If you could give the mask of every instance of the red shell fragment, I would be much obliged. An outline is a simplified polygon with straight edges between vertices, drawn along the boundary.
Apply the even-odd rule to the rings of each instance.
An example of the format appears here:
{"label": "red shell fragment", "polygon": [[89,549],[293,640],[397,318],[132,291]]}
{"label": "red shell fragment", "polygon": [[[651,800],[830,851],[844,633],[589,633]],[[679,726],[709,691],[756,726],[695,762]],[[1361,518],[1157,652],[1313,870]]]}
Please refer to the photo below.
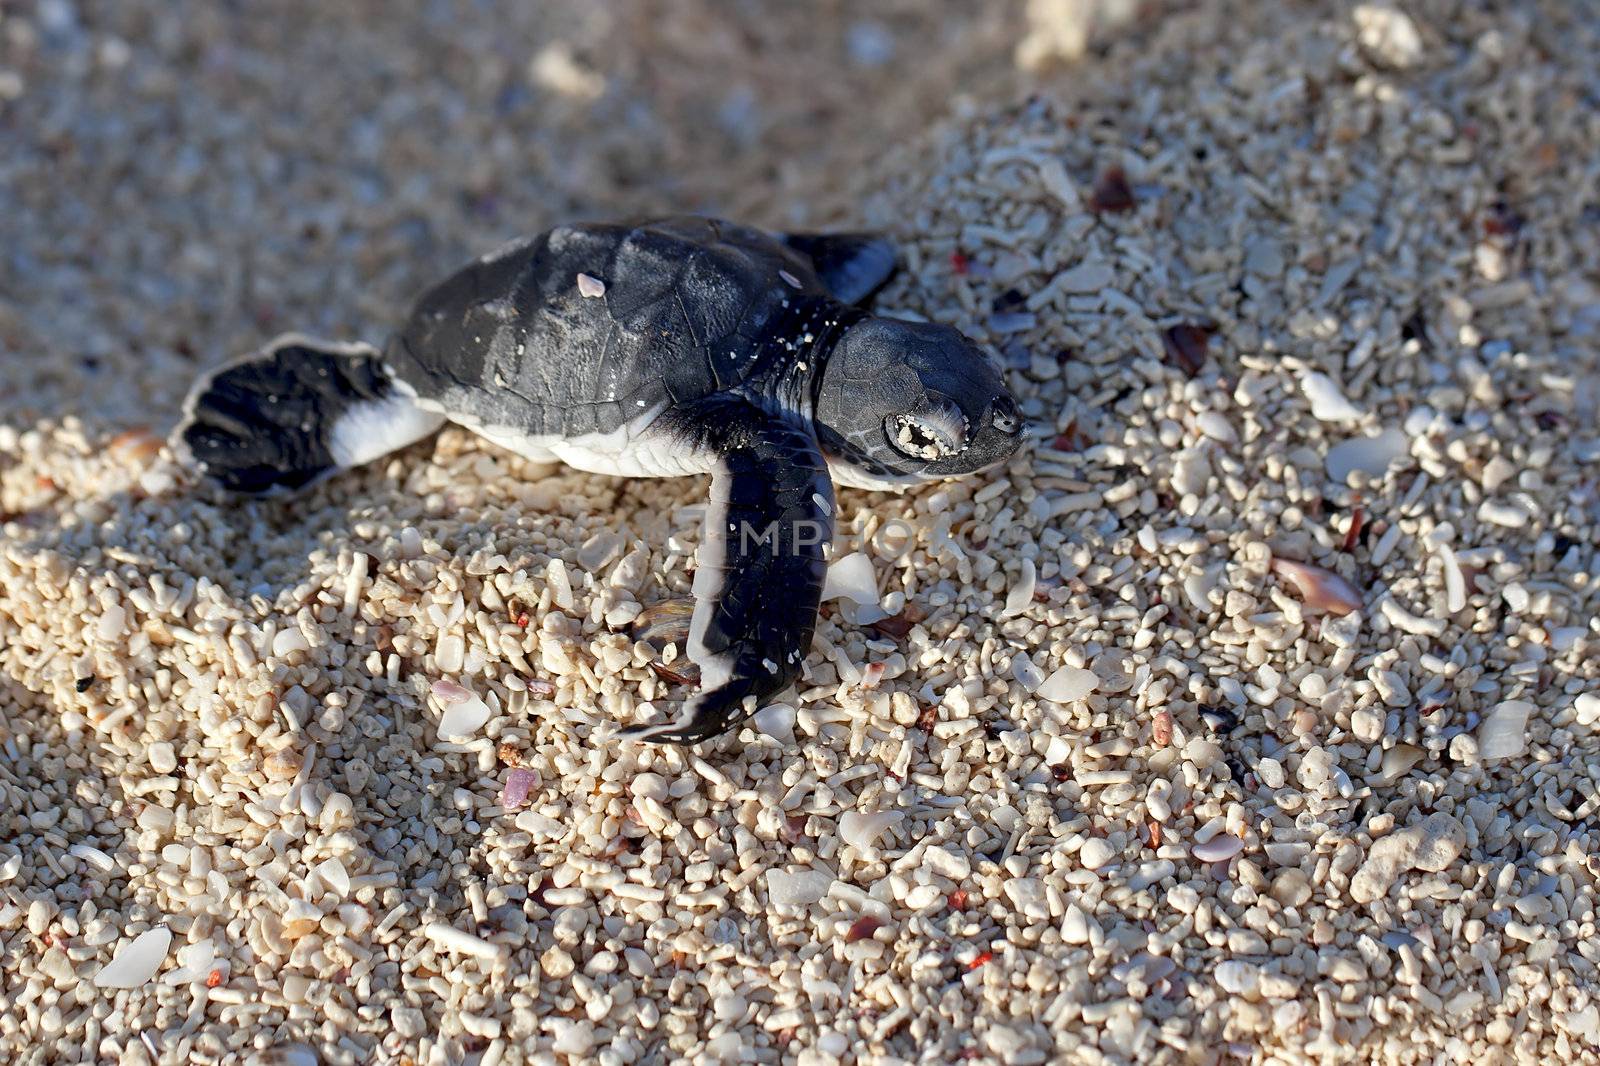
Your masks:
{"label": "red shell fragment", "polygon": [[1211,326],[1201,324],[1183,323],[1163,329],[1162,338],[1164,351],[1168,361],[1179,368],[1190,378],[1197,376],[1206,362],[1209,339],[1215,331]]}
{"label": "red shell fragment", "polygon": [[1124,171],[1120,166],[1113,166],[1104,171],[1096,183],[1089,201],[1090,208],[1097,212],[1123,212],[1133,209],[1137,204]]}
{"label": "red shell fragment", "polygon": [[1519,234],[1525,223],[1524,218],[1501,198],[1491,204],[1484,217],[1482,225],[1485,233],[1494,236],[1505,236],[1514,237]]}
{"label": "red shell fragment", "polygon": [[881,619],[870,624],[871,628],[887,636],[901,639],[909,634],[912,628],[926,618],[926,613],[916,603],[907,603],[903,609],[896,615]]}
{"label": "red shell fragment", "polygon": [[1363,508],[1357,507],[1353,510],[1350,522],[1341,548],[1347,552],[1353,551],[1360,537],[1365,521],[1365,513]]}
{"label": "red shell fragment", "polygon": [[862,915],[853,922],[845,934],[845,942],[852,943],[871,938],[875,932],[885,924],[884,920],[872,915]]}
{"label": "red shell fragment", "polygon": [[1057,435],[1052,441],[1051,446],[1053,450],[1064,452],[1079,452],[1089,445],[1089,439],[1079,427],[1075,417],[1068,424],[1061,434]]}

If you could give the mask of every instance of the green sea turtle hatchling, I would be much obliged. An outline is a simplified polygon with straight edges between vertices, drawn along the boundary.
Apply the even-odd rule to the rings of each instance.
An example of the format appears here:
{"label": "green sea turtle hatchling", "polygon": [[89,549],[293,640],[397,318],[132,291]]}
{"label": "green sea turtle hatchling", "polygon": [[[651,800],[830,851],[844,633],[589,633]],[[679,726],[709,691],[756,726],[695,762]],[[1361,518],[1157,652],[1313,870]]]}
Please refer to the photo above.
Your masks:
{"label": "green sea turtle hatchling", "polygon": [[686,650],[703,683],[677,720],[623,731],[637,738],[690,744],[726,732],[795,680],[814,631],[832,528],[833,483],[883,489],[973,473],[1009,457],[1018,446],[1023,419],[996,370],[975,345],[948,326],[871,316],[857,305],[888,280],[897,257],[887,240],[866,234],[776,235],[722,221],[691,216],[643,224],[566,224],[489,254],[427,291],[385,349],[287,335],[199,380],[173,437],[177,452],[226,489],[250,495],[297,489],[410,444],[452,421],[530,459],[627,476],[713,475]]}

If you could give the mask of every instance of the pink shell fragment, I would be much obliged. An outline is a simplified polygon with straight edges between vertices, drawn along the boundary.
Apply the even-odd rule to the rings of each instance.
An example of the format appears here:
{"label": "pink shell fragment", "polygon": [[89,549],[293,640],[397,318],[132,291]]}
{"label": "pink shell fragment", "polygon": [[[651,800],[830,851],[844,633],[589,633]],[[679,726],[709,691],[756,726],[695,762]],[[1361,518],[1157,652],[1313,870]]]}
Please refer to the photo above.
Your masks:
{"label": "pink shell fragment", "polygon": [[473,697],[473,693],[458,683],[445,679],[434,681],[431,687],[432,695],[442,704],[457,704],[465,702]]}
{"label": "pink shell fragment", "polygon": [[1362,608],[1363,600],[1361,593],[1345,579],[1336,573],[1321,567],[1290,560],[1275,558],[1271,565],[1273,571],[1286,579],[1294,586],[1308,606],[1336,615],[1342,616]]}
{"label": "pink shell fragment", "polygon": [[1194,845],[1191,850],[1194,857],[1203,862],[1221,862],[1230,859],[1242,850],[1243,842],[1239,837],[1226,833],[1221,833],[1202,843]]}
{"label": "pink shell fragment", "polygon": [[501,807],[505,810],[516,810],[525,804],[531,791],[542,783],[537,772],[524,768],[512,768],[506,778],[501,797]]}

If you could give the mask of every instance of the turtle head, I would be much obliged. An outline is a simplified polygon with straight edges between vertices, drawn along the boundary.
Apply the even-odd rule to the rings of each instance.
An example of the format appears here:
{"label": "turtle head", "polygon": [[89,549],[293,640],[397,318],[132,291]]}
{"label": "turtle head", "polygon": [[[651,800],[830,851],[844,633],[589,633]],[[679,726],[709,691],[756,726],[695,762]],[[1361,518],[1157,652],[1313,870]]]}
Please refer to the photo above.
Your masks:
{"label": "turtle head", "polygon": [[844,330],[829,356],[818,384],[816,414],[820,442],[844,482],[876,488],[964,475],[1005,460],[1017,450],[1023,428],[1023,417],[995,367],[973,343],[950,326],[868,317]]}

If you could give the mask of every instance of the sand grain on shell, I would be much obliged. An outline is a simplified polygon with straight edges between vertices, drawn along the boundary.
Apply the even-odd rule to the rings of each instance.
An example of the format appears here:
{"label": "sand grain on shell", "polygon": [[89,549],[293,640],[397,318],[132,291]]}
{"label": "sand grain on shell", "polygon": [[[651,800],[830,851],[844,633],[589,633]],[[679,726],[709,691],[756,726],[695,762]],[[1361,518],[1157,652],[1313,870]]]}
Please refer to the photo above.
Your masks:
{"label": "sand grain on shell", "polygon": [[[848,559],[796,696],[726,742],[695,751],[614,746],[609,734],[682,698],[680,647],[637,644],[628,629],[649,607],[689,593],[699,482],[630,483],[529,465],[456,430],[284,505],[224,505],[109,423],[28,418],[7,398],[0,440],[0,1051],[53,1048],[64,1060],[214,1062],[270,1051],[291,1061],[962,1061],[1338,1061],[1584,1061],[1600,1038],[1595,920],[1600,708],[1595,576],[1600,238],[1575,190],[1596,187],[1600,133],[1585,99],[1600,41],[1557,3],[1524,20],[1438,5],[1328,5],[1317,14],[1208,2],[1075,69],[1068,101],[981,107],[882,164],[862,213],[901,232],[909,268],[884,303],[957,324],[995,347],[1035,426],[1026,452],[990,476],[895,497],[843,492],[835,559]],[[192,366],[138,363],[107,336],[84,347],[161,375],[173,395]],[[155,928],[175,941],[138,988],[99,990],[96,974],[143,976]],[[1309,605],[1274,560],[1336,595],[1342,614]],[[555,55],[540,77],[589,91],[577,59]],[[1345,466],[1349,441],[1386,442]]]}

